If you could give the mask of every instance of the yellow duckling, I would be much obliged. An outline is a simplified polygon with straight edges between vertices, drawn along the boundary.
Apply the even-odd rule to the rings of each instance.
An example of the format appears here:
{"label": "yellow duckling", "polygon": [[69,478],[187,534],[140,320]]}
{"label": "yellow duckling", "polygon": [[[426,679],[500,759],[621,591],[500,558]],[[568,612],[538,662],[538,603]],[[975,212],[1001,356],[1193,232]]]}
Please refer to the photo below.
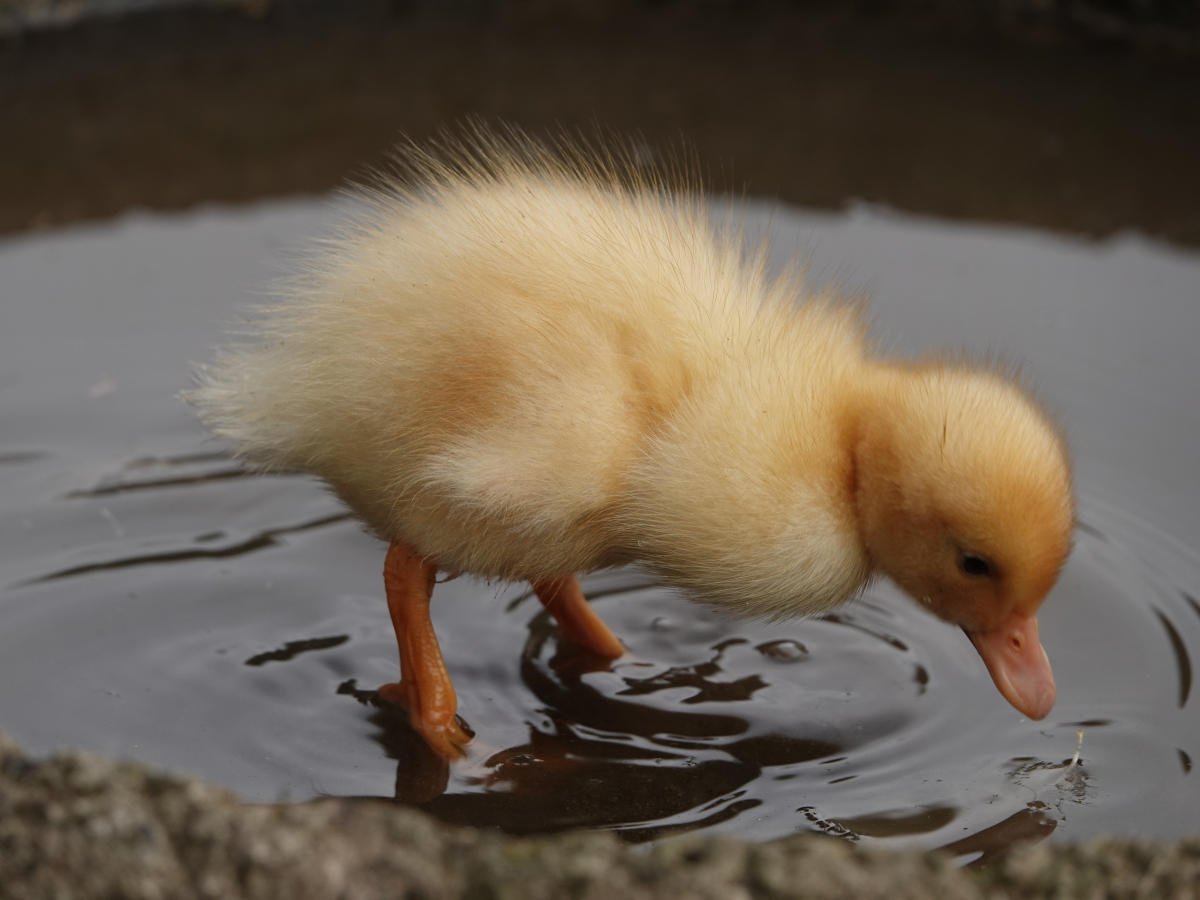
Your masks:
{"label": "yellow duckling", "polygon": [[202,372],[192,399],[209,425],[255,463],[317,474],[390,546],[384,580],[401,656],[401,680],[380,693],[407,706],[414,726],[434,749],[449,759],[468,741],[427,611],[437,570],[530,582],[567,637],[602,657],[617,658],[624,649],[583,598],[575,573],[627,562],[641,562],[698,599],[742,616],[788,617],[826,611],[856,596],[875,572],[887,575],[936,615],[967,630],[1003,696],[1026,716],[1045,717],[1056,692],[1034,617],[1070,549],[1074,515],[1069,464],[1059,435],[1031,400],[1003,374],[957,362],[906,363],[879,358],[868,346],[858,312],[832,297],[803,297],[795,279],[767,277],[762,250],[749,256],[734,229],[717,227],[698,194],[666,188],[664,177],[613,157],[482,133],[464,145],[407,154],[408,177],[368,195],[369,212],[317,257],[260,326],[259,341],[228,350]]}

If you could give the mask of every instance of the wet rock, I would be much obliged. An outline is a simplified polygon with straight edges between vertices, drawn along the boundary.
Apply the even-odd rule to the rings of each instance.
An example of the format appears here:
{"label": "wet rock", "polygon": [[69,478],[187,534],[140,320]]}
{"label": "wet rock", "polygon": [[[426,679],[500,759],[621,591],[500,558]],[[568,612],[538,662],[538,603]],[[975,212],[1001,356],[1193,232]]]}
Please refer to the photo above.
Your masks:
{"label": "wet rock", "polygon": [[1169,843],[1107,840],[1076,847],[1039,845],[1020,849],[985,873],[958,869],[950,858],[932,854],[865,851],[829,838],[805,836],[759,846],[722,838],[683,838],[652,849],[628,849],[611,834],[568,834],[538,839],[512,839],[500,834],[445,826],[416,811],[383,802],[329,799],[295,806],[246,805],[224,790],[193,779],[163,775],[135,764],[111,762],[83,752],[64,752],[38,763],[27,758],[15,743],[0,734],[0,896],[6,900],[210,900],[393,900],[558,900],[644,900],[835,900],[884,900],[1125,897],[1196,898],[1200,875],[1200,837]]}

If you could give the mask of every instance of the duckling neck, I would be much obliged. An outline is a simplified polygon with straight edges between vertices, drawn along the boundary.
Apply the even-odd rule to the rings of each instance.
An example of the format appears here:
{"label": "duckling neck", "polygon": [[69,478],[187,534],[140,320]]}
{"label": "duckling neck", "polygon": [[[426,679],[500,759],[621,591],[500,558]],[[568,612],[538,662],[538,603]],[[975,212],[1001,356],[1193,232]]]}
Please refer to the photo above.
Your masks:
{"label": "duckling neck", "polygon": [[[913,528],[913,516],[923,515],[920,505],[924,490],[913,494],[914,454],[925,461],[937,455],[933,445],[942,433],[940,413],[935,423],[916,411],[930,405],[928,386],[914,369],[877,361],[858,381],[854,406],[857,412],[849,431],[849,444],[855,472],[853,502],[861,542],[873,570],[894,578],[912,551],[899,539]],[[925,473],[925,479],[938,479],[935,471]],[[930,430],[936,424],[937,435]]]}

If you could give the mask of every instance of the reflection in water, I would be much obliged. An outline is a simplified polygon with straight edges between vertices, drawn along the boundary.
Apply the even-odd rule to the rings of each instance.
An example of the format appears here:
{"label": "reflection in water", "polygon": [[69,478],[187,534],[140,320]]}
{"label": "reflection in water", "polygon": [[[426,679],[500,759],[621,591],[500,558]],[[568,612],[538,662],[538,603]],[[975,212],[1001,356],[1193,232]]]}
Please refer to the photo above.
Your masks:
{"label": "reflection in water", "polygon": [[838,824],[855,835],[880,838],[930,833],[942,829],[954,820],[958,812],[957,808],[946,806],[920,807],[914,810],[896,810],[878,813],[872,815],[838,820]]}
{"label": "reflection in water", "polygon": [[[132,491],[184,487],[215,481],[252,477],[260,474],[254,469],[240,463],[228,453],[196,453],[165,457],[141,457],[126,464],[120,473],[102,479],[94,487],[73,490],[65,494],[65,499],[82,499],[109,496]],[[180,472],[180,468],[194,470]]]}
{"label": "reflection in water", "polygon": [[1045,809],[1053,807],[1065,816],[1064,803],[1080,804],[1087,801],[1090,778],[1079,759],[1073,758],[1060,763],[1053,763],[1042,760],[1014,759],[1009,774],[1010,780],[1032,791],[1035,797],[1030,808]]}
{"label": "reflection in water", "polygon": [[901,651],[908,651],[909,647],[904,642],[893,636],[871,628],[861,623],[852,614],[842,613],[827,613],[816,618],[821,620],[857,629],[878,639]]}
{"label": "reflection in water", "polygon": [[74,490],[65,495],[67,499],[92,498],[119,494],[139,490],[153,490],[172,487],[182,487],[200,483],[238,478],[252,477],[257,473],[241,467],[209,472],[201,475],[184,476],[100,484],[93,488]]}
{"label": "reflection in water", "polygon": [[[373,742],[395,766],[391,796],[453,823],[493,827],[520,834],[572,828],[609,828],[633,843],[701,829],[770,837],[806,829],[853,841],[921,841],[986,865],[1017,841],[1043,838],[1096,803],[1095,772],[1076,759],[1056,763],[1054,754],[1000,756],[994,737],[1006,746],[1070,729],[1122,729],[1121,715],[1084,715],[1024,732],[997,724],[1008,714],[993,694],[973,655],[960,655],[961,637],[877,584],[860,603],[837,613],[782,625],[734,623],[636,575],[619,572],[588,579],[589,595],[629,646],[630,654],[610,664],[561,641],[552,619],[541,609],[522,626],[524,645],[507,652],[491,647],[490,628],[451,668],[490,658],[519,672],[519,685],[501,688],[521,706],[480,719],[471,760],[450,768],[410,729],[405,712],[357,685],[383,682],[385,675],[352,675],[378,656],[394,666],[394,650],[381,597],[371,598],[369,608],[379,619],[368,642],[362,633],[362,611],[298,639],[260,638],[267,648],[239,655],[242,671],[279,673],[257,693],[239,687],[235,698],[222,698],[222,712],[240,704],[253,716],[286,698],[297,672],[338,676],[336,695],[357,699]],[[377,591],[378,550],[342,513],[324,511],[293,526],[247,529],[198,527],[189,533],[150,538],[149,547],[168,540],[171,549],[145,553],[148,543],[119,537],[91,562],[18,584],[13,590],[31,590],[72,575],[82,597],[121,571],[174,572],[232,560],[251,571],[301,538],[322,544],[321,559],[337,559],[334,541],[365,541],[367,589]],[[192,454],[171,459],[139,460],[95,488],[58,496],[116,520],[105,503],[142,503],[184,492],[237,491],[223,455]],[[1147,648],[1160,648],[1164,632],[1174,651],[1170,707],[1185,706],[1191,687],[1190,640],[1194,642],[1200,608],[1188,593],[1175,591],[1178,608],[1145,606]],[[1075,567],[1095,558],[1128,580],[1136,568],[1115,556],[1113,540],[1082,531]],[[486,688],[491,676],[478,669],[458,681],[466,697]],[[449,640],[479,613],[463,605],[450,612]],[[523,592],[486,616],[521,620]],[[1193,767],[1190,746],[1170,748],[1184,777]],[[1070,566],[1062,590],[1095,596],[1096,585],[1073,584]],[[244,481],[280,490],[295,479]],[[186,677],[180,685],[203,692],[204,679]],[[465,587],[462,600],[478,603],[479,589]],[[312,695],[300,695],[297,705],[316,711]],[[334,585],[351,576],[344,567],[330,575]],[[1086,714],[1105,707],[1092,703],[1070,707]],[[326,763],[326,773],[346,765],[337,758]],[[944,710],[963,710],[950,725]],[[120,520],[136,523],[127,505]]]}
{"label": "reflection in water", "polygon": [[322,650],[340,646],[349,640],[348,634],[330,637],[289,641],[280,649],[257,654],[246,660],[244,664],[248,666],[261,666],[269,662],[282,662],[291,660],[301,653],[311,651]]}
{"label": "reflection in water", "polygon": [[1185,591],[1181,591],[1180,594],[1195,614],[1200,618],[1200,602],[1199,602]]}
{"label": "reflection in water", "polygon": [[[771,687],[769,671],[734,678],[722,665],[730,651],[752,647],[748,638],[734,637],[689,649],[706,654],[705,660],[688,665],[668,665],[647,658],[644,646],[617,662],[600,662],[563,642],[550,616],[542,610],[531,620],[521,668],[523,681],[541,703],[542,722],[527,725],[527,740],[503,750],[489,752],[455,790],[450,790],[450,769],[408,725],[404,711],[349,681],[337,690],[372,708],[373,738],[396,764],[395,800],[419,807],[450,823],[500,828],[516,835],[576,828],[611,828],[627,841],[638,842],[721,825],[764,805],[751,788],[768,780],[789,781],[813,764],[823,769],[848,761],[847,745],[820,737],[778,733],[751,734],[753,723],[734,714],[684,711],[702,704],[732,712]],[[812,804],[794,810],[813,831],[848,840],[905,838],[945,831],[963,812],[955,805],[930,804],[845,817],[826,817]],[[1016,842],[1045,837],[1057,826],[1045,803],[1035,799],[1016,815],[947,846],[955,854],[978,856],[976,865],[992,861]],[[1031,780],[1054,769],[1062,792],[1081,803],[1087,780],[1072,758],[1063,777],[1063,765],[1020,759],[1008,776],[1029,788]],[[802,642],[787,637],[752,645],[760,659],[788,662],[815,658]],[[821,621],[879,639],[877,631],[844,614]],[[672,617],[651,612],[651,636],[670,632]],[[883,638],[887,647],[908,652],[905,642]],[[876,738],[896,728],[875,725]],[[641,701],[658,696],[661,705],[649,707]],[[855,779],[854,774],[832,779],[831,785]],[[590,681],[596,673],[615,677]]]}
{"label": "reflection in water", "polygon": [[1179,676],[1179,697],[1178,704],[1181,709],[1186,706],[1190,691],[1192,680],[1192,668],[1189,654],[1179,632],[1169,618],[1160,609],[1155,612],[1167,633],[1168,638],[1176,659]]}
{"label": "reflection in water", "polygon": [[[655,709],[624,699],[688,688],[687,695],[675,701],[684,705],[745,702],[768,683],[760,677],[722,681],[721,656],[731,647],[749,642],[733,638],[714,645],[715,656],[692,666],[669,667],[650,678],[621,677],[625,687],[607,695],[584,680],[586,674],[607,669],[611,664],[593,659],[561,641],[552,619],[543,611],[532,620],[521,673],[531,691],[546,704],[544,725],[529,727],[527,742],[490,754],[470,783],[477,790],[445,794],[449,769],[408,726],[404,711],[347,681],[338,691],[376,708],[369,721],[380,731],[374,738],[397,763],[396,800],[414,804],[451,823],[496,827],[518,834],[584,827],[615,827],[626,840],[641,841],[722,823],[762,803],[738,790],[761,776],[764,768],[790,766],[836,756],[843,748],[831,741],[776,734],[741,737],[750,725],[734,716]],[[688,823],[650,824],[695,811]],[[617,663],[616,669],[635,669],[640,663]]]}
{"label": "reflection in water", "polygon": [[1042,809],[1026,808],[1015,813],[999,823],[967,837],[938,848],[955,856],[971,856],[969,866],[985,866],[996,861],[1011,848],[1019,844],[1043,840],[1055,831],[1058,823]]}
{"label": "reflection in water", "polygon": [[768,641],[760,644],[755,648],[767,658],[783,662],[795,662],[803,659],[808,655],[808,651],[802,644],[790,639]]}
{"label": "reflection in water", "polygon": [[445,794],[421,806],[445,821],[496,827],[516,834],[584,827],[607,827],[654,822],[711,804],[715,799],[731,794],[757,776],[758,770],[751,764],[720,755],[673,752],[660,748],[632,746],[601,738],[556,717],[553,730],[530,729],[528,742],[493,755],[485,764],[490,773],[481,792]]}
{"label": "reflection in water", "polygon": [[[352,517],[347,513],[341,513],[294,525],[266,530],[234,544],[210,549],[180,549],[161,552],[133,555],[70,567],[32,579],[17,586],[31,585],[96,573],[149,565],[160,565],[206,559],[222,559],[241,556],[278,545],[280,537],[299,533],[346,521]],[[202,535],[194,540],[199,541],[209,535]]]}
{"label": "reflection in water", "polygon": [[618,693],[623,696],[637,696],[649,694],[672,688],[695,688],[694,693],[684,697],[680,702],[690,704],[709,702],[749,700],[754,693],[767,685],[760,675],[756,674],[732,681],[711,680],[721,672],[720,659],[728,647],[748,642],[741,638],[732,638],[714,645],[715,656],[706,662],[686,667],[672,667],[654,676],[643,678],[625,677],[626,688]]}
{"label": "reflection in water", "polygon": [[[1066,417],[1077,453],[1082,518],[1075,550],[1038,620],[1060,687],[1053,720],[1026,722],[1000,699],[968,641],[881,583],[833,616],[788,623],[732,622],[630,572],[595,573],[585,585],[630,655],[604,666],[564,645],[536,603],[521,607],[522,588],[458,580],[440,586],[433,613],[464,716],[478,733],[466,761],[448,768],[413,735],[403,710],[380,703],[369,688],[396,679],[396,653],[379,576],[384,551],[311,479],[279,474],[254,478],[214,444],[173,395],[187,386],[188,359],[207,358],[223,323],[268,278],[261,262],[299,235],[320,233],[331,216],[316,204],[287,204],[176,217],[137,217],[103,227],[49,233],[0,246],[5,318],[0,352],[0,726],[38,754],[69,744],[206,776],[257,802],[336,795],[399,799],[451,820],[523,831],[605,826],[639,841],[696,829],[763,840],[814,829],[864,844],[935,846],[987,863],[1015,840],[1113,833],[1171,835],[1194,831],[1200,799],[1200,725],[1189,699],[1200,644],[1200,556],[1177,538],[1197,543],[1193,471],[1196,295],[1200,259],[1129,237],[1086,245],[1026,232],[944,225],[862,208],[837,216],[752,207],[752,225],[770,220],[787,257],[813,250],[813,276],[853,270],[880,287],[872,309],[901,352],[993,342],[1028,360],[1051,404]],[[1084,764],[1067,765],[1080,728],[1090,731]],[[104,371],[120,389],[88,394]]]}
{"label": "reflection in water", "polygon": [[840,838],[852,842],[857,842],[861,837],[845,826],[835,821],[822,818],[812,806],[802,806],[796,810],[812,825],[812,830],[830,837]]}

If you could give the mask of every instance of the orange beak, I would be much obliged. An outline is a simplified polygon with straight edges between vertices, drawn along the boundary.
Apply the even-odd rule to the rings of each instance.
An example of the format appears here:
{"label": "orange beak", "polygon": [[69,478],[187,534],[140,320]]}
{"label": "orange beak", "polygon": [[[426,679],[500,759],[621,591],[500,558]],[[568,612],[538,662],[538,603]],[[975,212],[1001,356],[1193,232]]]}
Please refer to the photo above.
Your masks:
{"label": "orange beak", "polygon": [[1055,683],[1048,658],[1038,639],[1037,617],[1014,612],[997,627],[984,631],[966,631],[967,635],[982,658],[998,690],[1010,704],[1023,714],[1035,720],[1043,719],[1050,711],[1056,699]]}

